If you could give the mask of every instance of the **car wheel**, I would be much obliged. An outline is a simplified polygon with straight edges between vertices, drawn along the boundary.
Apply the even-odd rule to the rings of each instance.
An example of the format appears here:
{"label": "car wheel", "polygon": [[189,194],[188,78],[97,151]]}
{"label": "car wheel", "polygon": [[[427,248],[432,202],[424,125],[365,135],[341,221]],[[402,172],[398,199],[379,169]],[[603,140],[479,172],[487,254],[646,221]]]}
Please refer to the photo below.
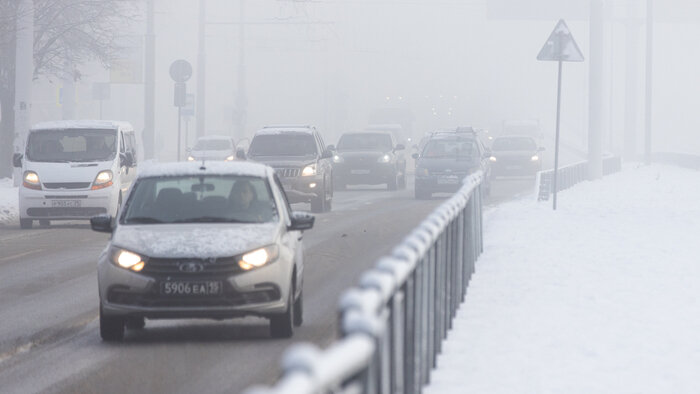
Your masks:
{"label": "car wheel", "polygon": [[416,188],[415,191],[415,198],[418,199],[429,199],[432,195],[432,193],[427,192],[421,189]]}
{"label": "car wheel", "polygon": [[294,309],[293,322],[295,327],[298,327],[302,325],[303,321],[303,291],[301,291],[297,299],[294,303]]}
{"label": "car wheel", "polygon": [[270,317],[270,333],[273,338],[290,338],[293,334],[294,318],[295,310],[294,312],[295,303],[293,297],[294,289],[291,285],[287,305],[287,311],[284,313]]}
{"label": "car wheel", "polygon": [[124,334],[125,323],[124,318],[120,317],[109,316],[105,316],[100,303],[100,313],[99,317],[100,323],[100,332],[101,338],[105,341],[122,341]]}
{"label": "car wheel", "polygon": [[130,317],[132,318],[127,318],[125,323],[127,329],[136,330],[140,330],[145,328],[145,318],[141,317]]}
{"label": "car wheel", "polygon": [[33,220],[29,219],[20,219],[20,225],[21,229],[31,229],[33,224]]}
{"label": "car wheel", "polygon": [[392,191],[397,190],[398,186],[396,173],[395,175],[394,173],[387,183],[387,188]]}
{"label": "car wheel", "polygon": [[39,220],[39,222],[40,226],[45,227],[51,226],[50,225],[50,220],[44,219],[43,220]]}

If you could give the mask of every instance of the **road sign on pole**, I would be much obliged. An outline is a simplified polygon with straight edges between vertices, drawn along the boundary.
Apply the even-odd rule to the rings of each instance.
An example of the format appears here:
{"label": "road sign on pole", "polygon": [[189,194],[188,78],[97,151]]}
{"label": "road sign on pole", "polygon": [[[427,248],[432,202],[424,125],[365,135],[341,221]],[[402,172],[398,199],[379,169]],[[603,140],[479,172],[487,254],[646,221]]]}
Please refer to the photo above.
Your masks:
{"label": "road sign on pole", "polygon": [[171,77],[175,82],[174,97],[174,104],[178,109],[178,125],[177,148],[177,160],[180,161],[181,147],[181,130],[182,110],[186,105],[187,96],[186,87],[186,82],[192,77],[192,67],[190,63],[185,60],[179,59],[172,63],[169,69],[169,73]]}
{"label": "road sign on pole", "polygon": [[556,124],[555,151],[555,158],[553,182],[553,210],[556,210],[557,205],[558,171],[560,128],[561,91],[562,77],[562,62],[580,62],[584,61],[584,57],[563,18],[558,23],[536,58],[541,61],[558,61],[557,105]]}

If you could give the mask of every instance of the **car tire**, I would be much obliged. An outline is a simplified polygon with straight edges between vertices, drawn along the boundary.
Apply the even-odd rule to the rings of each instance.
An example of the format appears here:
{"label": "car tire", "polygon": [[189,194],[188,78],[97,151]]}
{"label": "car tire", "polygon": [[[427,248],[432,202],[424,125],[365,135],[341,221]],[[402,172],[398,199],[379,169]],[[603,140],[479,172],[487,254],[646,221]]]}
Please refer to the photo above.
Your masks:
{"label": "car tire", "polygon": [[273,338],[289,338],[293,336],[294,318],[295,313],[294,308],[295,304],[293,296],[294,290],[294,286],[290,286],[290,290],[287,305],[287,311],[281,314],[272,316],[270,318],[270,333]]}
{"label": "car tire", "polygon": [[302,325],[303,321],[303,292],[304,291],[300,292],[299,296],[294,303],[294,308],[293,323],[295,327],[298,327]]}
{"label": "car tire", "polygon": [[125,322],[124,318],[120,317],[110,316],[105,316],[100,303],[100,312],[99,316],[100,330],[100,335],[103,341],[111,342],[123,340],[125,328]]}
{"label": "car tire", "polygon": [[130,317],[132,318],[127,318],[125,324],[127,329],[134,330],[140,330],[145,328],[145,318],[141,317]]}
{"label": "car tire", "polygon": [[23,229],[31,229],[33,224],[33,220],[29,219],[20,219],[20,228]]}
{"label": "car tire", "polygon": [[393,175],[389,180],[387,183],[387,186],[388,190],[393,191],[397,190],[398,187],[397,176],[398,175],[394,174]]}
{"label": "car tire", "polygon": [[432,193],[427,192],[421,189],[416,188],[415,191],[415,198],[418,199],[423,200],[428,199],[432,197]]}

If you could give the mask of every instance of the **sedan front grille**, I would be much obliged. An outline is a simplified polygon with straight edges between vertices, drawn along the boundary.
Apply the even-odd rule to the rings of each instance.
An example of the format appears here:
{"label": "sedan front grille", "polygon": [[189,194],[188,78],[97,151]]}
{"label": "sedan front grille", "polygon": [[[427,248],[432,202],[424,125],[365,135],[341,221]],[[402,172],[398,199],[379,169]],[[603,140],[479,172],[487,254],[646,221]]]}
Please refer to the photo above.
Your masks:
{"label": "sedan front grille", "polygon": [[179,259],[157,258],[150,258],[145,265],[142,273],[158,276],[163,275],[183,275],[189,278],[204,275],[209,276],[219,274],[227,276],[242,271],[234,257],[227,257],[226,258],[208,259]]}

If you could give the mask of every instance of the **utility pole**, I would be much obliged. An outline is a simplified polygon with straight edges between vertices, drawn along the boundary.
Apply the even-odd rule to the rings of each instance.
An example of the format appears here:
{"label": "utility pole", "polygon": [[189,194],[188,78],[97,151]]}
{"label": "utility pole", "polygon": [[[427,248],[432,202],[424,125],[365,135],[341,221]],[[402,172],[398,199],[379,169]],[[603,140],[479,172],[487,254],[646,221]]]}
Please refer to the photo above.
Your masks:
{"label": "utility pole", "polygon": [[602,179],[603,114],[604,88],[603,80],[604,68],[604,6],[602,0],[591,0],[590,20],[589,24],[590,28],[589,79],[589,122],[588,145],[588,160],[589,180]]}
{"label": "utility pole", "polygon": [[625,92],[625,121],[624,144],[624,156],[627,161],[637,160],[637,136],[639,132],[638,128],[639,106],[638,94],[639,76],[638,66],[639,60],[639,39],[640,27],[637,2],[630,1],[627,6],[626,39],[625,47],[626,53]]}
{"label": "utility pole", "polygon": [[236,104],[235,117],[234,121],[236,138],[240,140],[245,138],[246,134],[245,129],[246,125],[247,107],[246,77],[245,58],[245,44],[246,40],[245,36],[246,4],[246,0],[240,0],[240,18],[241,22],[239,26],[239,53],[238,82],[235,102]]}
{"label": "utility pole", "polygon": [[207,0],[200,0],[199,5],[199,24],[197,72],[197,84],[196,107],[196,132],[198,137],[206,135],[206,49],[206,6]]}
{"label": "utility pole", "polygon": [[76,106],[75,66],[70,61],[66,61],[65,66],[62,91],[62,119],[67,120],[76,118],[75,112]]}
{"label": "utility pole", "polygon": [[155,45],[154,22],[154,0],[147,0],[147,24],[145,42],[145,56],[144,111],[144,129],[142,137],[143,139],[145,157],[150,159],[155,157]]}
{"label": "utility pole", "polygon": [[[25,143],[31,124],[32,86],[34,67],[33,57],[34,37],[34,7],[33,0],[18,0],[16,26],[15,100],[15,126],[14,149],[15,153],[23,153]],[[21,169],[15,168],[13,173],[14,185],[18,187],[21,182]]]}
{"label": "utility pole", "polygon": [[651,153],[652,125],[652,86],[653,80],[652,76],[653,66],[653,0],[647,0],[646,6],[647,10],[646,43],[646,65],[645,104],[645,154],[644,158],[645,164],[650,165],[652,160]]}

